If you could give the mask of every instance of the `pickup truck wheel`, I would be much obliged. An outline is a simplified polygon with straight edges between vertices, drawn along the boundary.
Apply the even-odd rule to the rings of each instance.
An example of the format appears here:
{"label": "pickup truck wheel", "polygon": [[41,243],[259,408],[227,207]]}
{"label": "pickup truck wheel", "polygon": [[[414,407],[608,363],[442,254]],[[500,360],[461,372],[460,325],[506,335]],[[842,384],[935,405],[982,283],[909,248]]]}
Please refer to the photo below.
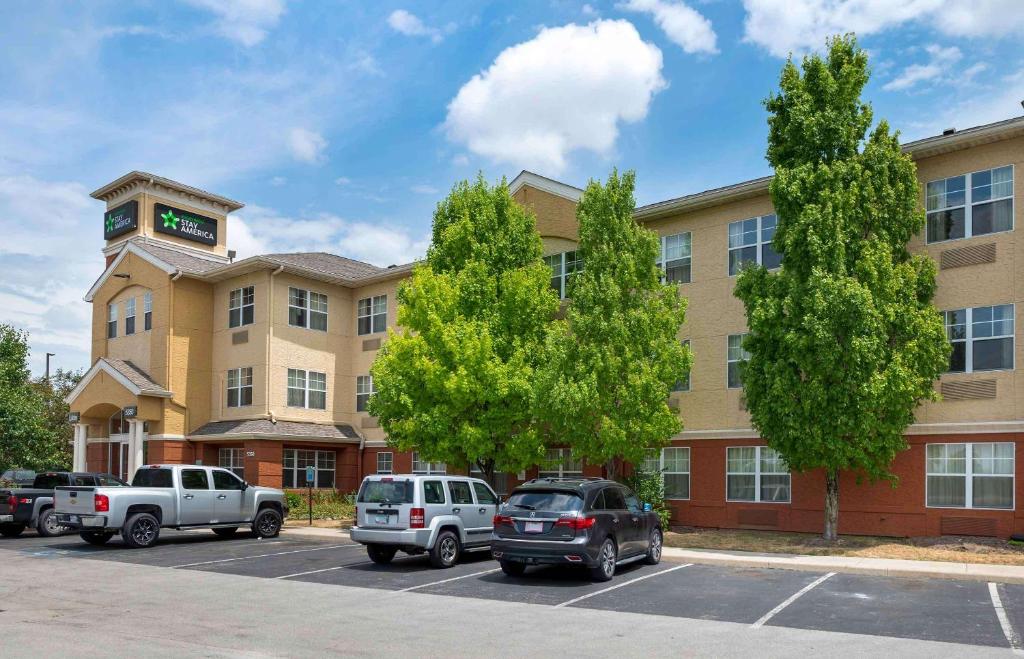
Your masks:
{"label": "pickup truck wheel", "polygon": [[254,535],[261,538],[271,538],[275,537],[279,534],[282,524],[282,519],[280,513],[271,508],[264,508],[257,516],[253,523],[252,528]]}
{"label": "pickup truck wheel", "polygon": [[82,540],[92,545],[100,546],[104,545],[113,537],[114,533],[110,532],[104,532],[90,531],[88,532],[82,532],[79,534]]}
{"label": "pickup truck wheel", "polygon": [[17,537],[22,533],[25,528],[25,524],[8,523],[10,524],[0,524],[0,534],[4,537]]}
{"label": "pickup truck wheel", "polygon": [[36,528],[40,536],[45,537],[55,537],[61,535],[66,531],[66,527],[59,524],[56,519],[54,510],[51,508],[43,511],[39,516]]}
{"label": "pickup truck wheel", "polygon": [[224,538],[228,538],[233,537],[237,530],[237,527],[229,527],[227,528],[214,528],[213,532],[217,535]]}
{"label": "pickup truck wheel", "polygon": [[160,528],[157,518],[149,513],[137,513],[128,518],[124,526],[121,535],[126,545],[133,548],[147,548],[155,544],[159,536]]}
{"label": "pickup truck wheel", "polygon": [[501,570],[507,575],[512,576],[522,576],[526,568],[526,564],[512,561],[500,561]]}
{"label": "pickup truck wheel", "polygon": [[461,549],[458,537],[451,531],[442,531],[437,538],[433,548],[429,552],[430,561],[433,566],[439,568],[449,568],[455,565],[461,552]]}
{"label": "pickup truck wheel", "polygon": [[397,551],[396,547],[385,545],[375,545],[371,544],[367,546],[367,553],[369,557],[374,563],[381,564],[387,564],[392,561]]}

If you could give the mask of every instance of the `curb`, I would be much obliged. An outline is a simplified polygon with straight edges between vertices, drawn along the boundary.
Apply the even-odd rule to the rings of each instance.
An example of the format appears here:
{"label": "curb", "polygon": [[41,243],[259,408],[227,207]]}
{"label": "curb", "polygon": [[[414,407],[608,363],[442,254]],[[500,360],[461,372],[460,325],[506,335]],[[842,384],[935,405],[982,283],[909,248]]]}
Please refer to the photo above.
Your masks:
{"label": "curb", "polygon": [[707,550],[689,550],[673,547],[663,547],[663,556],[666,560],[733,567],[781,569],[821,572],[832,572],[906,578],[934,578],[1018,584],[1024,584],[1024,566],[870,558],[797,555],[783,554],[775,555]]}
{"label": "curb", "polygon": [[322,537],[336,537],[341,536],[348,538],[350,530],[346,529],[321,527],[293,526],[286,525],[281,528],[281,533],[288,535],[300,535]]}

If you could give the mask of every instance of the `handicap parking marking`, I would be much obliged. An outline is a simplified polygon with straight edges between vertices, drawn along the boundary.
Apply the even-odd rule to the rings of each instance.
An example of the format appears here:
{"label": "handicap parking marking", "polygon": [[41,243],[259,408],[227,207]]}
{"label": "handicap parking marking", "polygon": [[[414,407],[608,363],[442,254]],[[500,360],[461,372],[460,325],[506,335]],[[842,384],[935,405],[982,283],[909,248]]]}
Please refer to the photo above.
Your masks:
{"label": "handicap parking marking", "polygon": [[1014,654],[1020,656],[1024,656],[1020,637],[1014,628],[1009,618],[1002,602],[999,592],[997,583],[989,582],[988,587],[994,609],[1004,635]]}
{"label": "handicap parking marking", "polygon": [[437,581],[430,582],[401,589],[393,592],[399,593],[403,593],[448,583],[472,577],[480,576],[500,571],[502,568],[495,568],[493,569],[481,571]]}
{"label": "handicap parking marking", "polygon": [[244,556],[198,562],[169,566],[174,569],[179,569],[233,562],[238,561],[256,559],[310,552],[344,548],[359,547],[359,544],[342,544],[322,547],[307,548],[248,556]]}
{"label": "handicap parking marking", "polygon": [[622,582],[600,590],[582,595],[577,597],[554,605],[555,609],[569,606],[576,603],[632,584],[641,581],[676,571],[687,567],[691,567],[694,564],[688,563],[679,565],[663,570],[653,572],[631,579]]}
{"label": "handicap parking marking", "polygon": [[752,628],[760,628],[772,618],[802,596],[836,574],[835,572],[830,572],[820,577],[811,583],[805,586],[775,607],[751,625]]}

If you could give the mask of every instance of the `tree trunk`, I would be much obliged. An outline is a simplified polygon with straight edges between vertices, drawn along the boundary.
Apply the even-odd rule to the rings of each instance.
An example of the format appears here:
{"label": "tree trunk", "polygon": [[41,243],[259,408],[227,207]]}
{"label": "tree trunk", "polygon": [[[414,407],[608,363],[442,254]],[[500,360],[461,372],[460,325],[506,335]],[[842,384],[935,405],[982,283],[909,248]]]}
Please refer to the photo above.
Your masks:
{"label": "tree trunk", "polygon": [[617,465],[615,459],[610,459],[605,466],[606,477],[610,480],[615,480],[617,473]]}
{"label": "tree trunk", "polygon": [[838,469],[828,469],[826,473],[825,519],[824,535],[824,539],[829,542],[836,542],[838,534],[839,494],[839,473]]}

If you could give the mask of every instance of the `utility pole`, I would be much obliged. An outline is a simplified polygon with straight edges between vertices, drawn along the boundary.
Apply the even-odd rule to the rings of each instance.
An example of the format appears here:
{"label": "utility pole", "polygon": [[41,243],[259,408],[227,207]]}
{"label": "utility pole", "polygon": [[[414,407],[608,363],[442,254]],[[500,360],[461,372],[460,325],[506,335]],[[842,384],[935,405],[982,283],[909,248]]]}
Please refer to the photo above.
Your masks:
{"label": "utility pole", "polygon": [[50,357],[55,356],[55,353],[46,352],[45,378],[46,382],[49,383],[50,379]]}

